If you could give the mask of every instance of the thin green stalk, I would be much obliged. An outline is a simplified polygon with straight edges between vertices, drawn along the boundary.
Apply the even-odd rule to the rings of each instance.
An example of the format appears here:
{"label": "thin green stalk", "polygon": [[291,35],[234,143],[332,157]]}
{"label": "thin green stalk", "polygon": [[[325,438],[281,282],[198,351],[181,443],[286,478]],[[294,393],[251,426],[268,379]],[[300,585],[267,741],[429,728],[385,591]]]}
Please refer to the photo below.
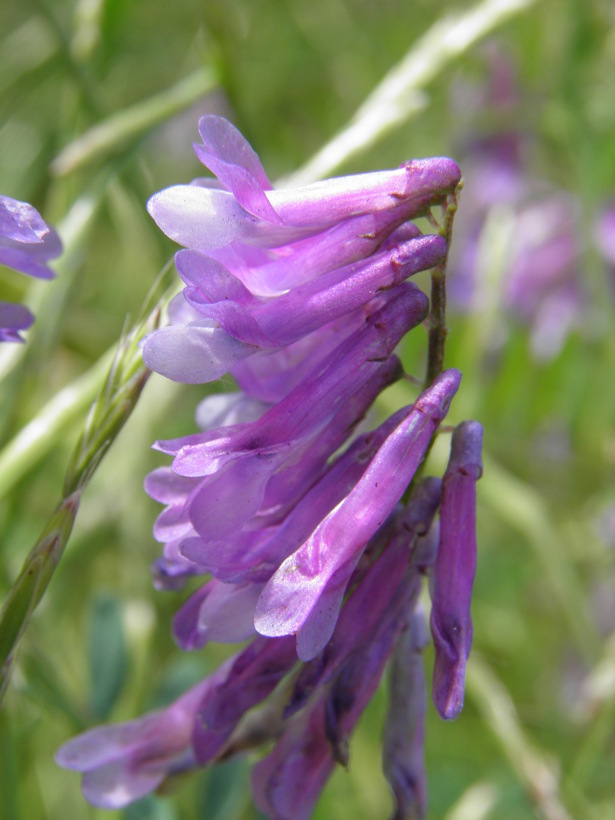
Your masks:
{"label": "thin green stalk", "polygon": [[484,0],[468,11],[449,15],[437,21],[411,48],[400,62],[393,67],[355,113],[350,122],[299,170],[284,180],[286,184],[301,185],[325,178],[354,156],[370,148],[396,127],[416,116],[428,103],[423,89],[479,40],[517,14],[534,5],[537,0]]}
{"label": "thin green stalk", "polygon": [[57,444],[58,438],[63,432],[71,429],[94,399],[113,358],[116,346],[107,352],[84,374],[65,387],[24,427],[17,434],[0,452],[0,497],[6,495],[25,474],[37,463]]}
{"label": "thin green stalk", "polygon": [[447,245],[446,256],[431,272],[431,289],[430,312],[427,322],[428,330],[428,359],[426,376],[423,390],[427,389],[444,370],[445,343],[447,334],[446,319],[446,275],[449,251],[451,245],[454,219],[458,205],[458,195],[461,185],[447,198],[443,224],[440,232],[446,240]]}
{"label": "thin green stalk", "polygon": [[488,504],[505,523],[521,533],[530,545],[542,567],[545,576],[561,610],[571,635],[582,655],[589,663],[593,663],[600,653],[601,645],[594,625],[589,616],[585,597],[576,577],[562,552],[561,539],[551,521],[547,510],[537,493],[509,473],[489,456],[485,454],[484,461],[485,474],[490,478],[482,484],[480,497],[483,502]]}
{"label": "thin green stalk", "polygon": [[140,339],[159,325],[160,307],[158,305],[145,322],[138,323],[129,334],[121,340],[107,375],[91,408],[66,473],[63,497],[25,561],[21,572],[11,588],[0,612],[0,703],[7,687],[17,648],[35,609],[44,594],[66,546],[76,517],[81,495],[107,450],[117,436],[136,405],[149,374],[142,361],[139,345]]}
{"label": "thin green stalk", "polygon": [[535,806],[539,816],[548,820],[567,820],[571,817],[561,799],[556,765],[526,737],[510,694],[485,661],[474,651],[467,667],[467,692],[471,699],[500,744],[503,752],[528,796]]}
{"label": "thin green stalk", "polygon": [[573,707],[574,713],[578,718],[591,724],[584,738],[579,744],[565,781],[566,788],[583,789],[589,779],[594,768],[602,756],[606,745],[612,734],[615,722],[615,632],[606,643],[603,655],[584,682],[578,702]]}
{"label": "thin green stalk", "polygon": [[212,90],[218,84],[218,76],[212,67],[206,66],[184,78],[170,88],[150,98],[118,112],[91,128],[63,149],[51,164],[51,171],[58,176],[65,175],[120,149],[127,143],[143,136]]}

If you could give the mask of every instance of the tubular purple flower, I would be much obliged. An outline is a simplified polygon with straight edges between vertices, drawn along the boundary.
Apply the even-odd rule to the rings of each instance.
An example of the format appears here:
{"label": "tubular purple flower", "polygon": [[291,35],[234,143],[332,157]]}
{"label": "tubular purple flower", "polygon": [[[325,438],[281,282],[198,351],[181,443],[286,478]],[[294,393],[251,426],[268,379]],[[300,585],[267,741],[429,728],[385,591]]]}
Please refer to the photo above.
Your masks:
{"label": "tubular purple flower", "polygon": [[[355,394],[350,394],[345,403],[337,402],[338,411],[331,417],[315,418],[313,430],[306,421],[304,431],[299,426],[288,441],[278,439],[284,435],[283,423],[292,424],[292,418],[280,420],[278,431],[265,417],[255,423],[220,429],[226,431],[226,445],[223,439],[216,439],[225,450],[225,458],[203,477],[180,477],[167,467],[155,471],[146,483],[146,488],[153,497],[169,504],[156,521],[154,533],[158,541],[169,542],[198,535],[206,541],[229,538],[258,513],[282,515],[319,475],[327,459],[345,440],[372,403],[376,391],[390,383],[399,374],[399,362],[394,358],[389,362],[376,366],[371,381],[361,385]],[[242,496],[242,507],[237,506],[237,492]],[[260,446],[250,446],[250,441],[259,442]],[[161,487],[167,483],[167,495]]]}
{"label": "tubular purple flower", "polygon": [[286,674],[290,671],[297,661],[293,641],[288,639],[270,640],[258,637],[234,659],[224,679],[218,679],[219,684],[209,688],[201,701],[193,734],[194,751],[199,764],[207,763],[218,751],[221,738],[225,742],[246,712],[267,698]]}
{"label": "tubular purple flower", "polygon": [[421,215],[455,189],[461,176],[458,166],[448,158],[409,161],[399,169],[338,178],[294,189],[273,190],[255,153],[240,133],[225,119],[211,115],[200,119],[199,129],[204,145],[195,147],[198,156],[218,177],[225,190],[207,186],[174,186],[154,195],[148,202],[148,210],[163,232],[183,246],[196,250],[211,251],[237,241],[273,248],[291,243],[323,231],[349,218],[393,209],[404,202],[409,206],[404,218],[409,219]]}
{"label": "tubular purple flower", "polygon": [[449,463],[442,482],[442,493],[439,548],[433,572],[431,626],[435,650],[432,696],[435,707],[442,718],[450,720],[456,718],[463,708],[466,663],[470,650],[472,638],[472,622],[470,612],[471,596],[476,564],[476,482],[482,474],[481,450],[482,446],[482,427],[477,421],[465,421],[455,429],[452,439]]}
{"label": "tubular purple flower", "polygon": [[[169,306],[169,325],[143,341],[143,359],[150,368],[181,383],[203,383],[230,373],[243,393],[209,395],[196,410],[199,432],[153,445],[174,460],[147,476],[146,491],[164,506],[153,529],[163,548],[153,571],[159,588],[178,588],[191,576],[207,576],[174,617],[173,634],[182,650],[196,650],[211,642],[251,642],[210,677],[167,710],[127,725],[117,736],[93,732],[80,759],[78,741],[63,762],[85,771],[90,799],[98,805],[121,806],[156,787],[173,772],[222,760],[279,737],[272,753],[253,769],[257,806],[274,818],[307,818],[336,762],[347,765],[349,735],[379,684],[383,670],[416,605],[424,575],[435,558],[436,513],[443,492],[438,478],[413,481],[462,378],[457,370],[444,371],[415,401],[366,434],[355,431],[381,392],[404,374],[394,350],[406,333],[427,318],[429,299],[407,278],[445,261],[454,193],[461,174],[449,159],[413,160],[397,169],[335,179],[294,189],[274,190],[255,152],[237,130],[222,118],[208,115],[198,123],[203,143],[194,147],[198,157],[218,177],[160,191],[148,203],[149,212],[165,233],[185,247],[176,254],[176,266],[186,288]],[[393,710],[414,732],[404,747],[390,731],[388,769],[402,805],[421,804],[419,706],[395,701]],[[446,225],[439,234],[425,236],[408,221],[437,205],[446,207]],[[412,672],[417,639],[414,625],[399,649]],[[399,503],[405,491],[412,490],[406,510]]]}
{"label": "tubular purple flower", "polygon": [[[319,479],[327,459],[345,440],[380,390],[399,374],[399,363],[393,356],[391,361],[349,401],[343,404],[327,428],[322,430],[317,440],[297,463],[270,478],[266,486],[262,511],[242,529],[241,524],[246,514],[238,512],[234,496],[229,499],[229,514],[237,527],[222,541],[197,536],[190,522],[191,490],[198,485],[198,479],[189,479],[176,476],[170,468],[160,468],[148,476],[145,487],[155,499],[170,504],[155,524],[155,535],[159,540],[166,541],[165,557],[173,562],[192,561],[193,572],[209,572],[222,580],[235,583],[251,580],[266,581],[284,558],[302,543],[319,521],[355,483],[363,470],[366,459],[365,446],[373,456],[391,423],[360,439]],[[204,499],[197,498],[200,517],[220,516],[215,496],[206,494]],[[349,470],[352,474],[350,484],[345,476]],[[300,497],[314,484],[304,499]],[[277,526],[287,513],[289,517]]]}
{"label": "tubular purple flower", "polygon": [[[395,597],[385,618],[380,621],[371,640],[350,656],[336,677],[327,696],[325,716],[326,734],[337,762],[347,767],[349,758],[348,749],[349,736],[356,722],[370,701],[378,686],[386,664],[401,630],[405,627],[409,612],[408,595],[401,594]],[[409,584],[404,591],[414,596],[414,584]]]}
{"label": "tubular purple flower", "polygon": [[99,808],[114,809],[123,807],[156,789],[170,774],[195,766],[196,762],[192,748],[192,736],[195,717],[202,701],[209,690],[225,680],[235,660],[231,658],[221,665],[214,674],[199,683],[164,710],[150,713],[135,721],[92,729],[74,738],[60,748],[54,757],[60,766],[83,772],[82,790],[87,800]]}
{"label": "tubular purple flower", "polygon": [[208,642],[239,643],[254,637],[255,633],[253,621],[255,607],[263,585],[253,584],[228,584],[212,579],[195,592],[178,611],[173,620],[173,633],[178,646],[186,651],[203,648]]}
{"label": "tubular purple flower", "polygon": [[289,721],[282,736],[270,754],[254,766],[252,773],[252,792],[255,806],[267,816],[279,820],[309,820],[320,793],[335,767],[335,761],[331,753],[325,731],[325,700],[322,696],[318,701]]}
{"label": "tubular purple flower", "polygon": [[346,765],[348,760],[347,745],[349,736],[377,688],[395,639],[403,623],[404,613],[398,610],[395,618],[391,617],[379,629],[376,639],[355,652],[339,672],[330,689],[324,689],[315,701],[287,722],[284,733],[272,752],[255,766],[252,773],[252,787],[254,800],[258,808],[269,816],[285,820],[307,820],[320,793],[338,761]]}
{"label": "tubular purple flower", "polygon": [[[281,247],[260,252],[261,256],[257,256],[258,251],[250,247],[235,245],[209,253],[244,284],[255,296],[278,296],[290,289],[301,285],[335,269],[366,258],[386,244],[391,233],[399,240],[397,225],[405,216],[406,206],[402,205],[390,211],[350,218],[314,236]],[[422,234],[412,222],[404,227],[403,240],[415,238]]]}
{"label": "tubular purple flower", "polygon": [[444,416],[462,376],[456,369],[444,372],[408,409],[406,416],[385,441],[354,488],[323,520],[303,545],[283,562],[264,589],[256,609],[255,626],[261,634],[272,636],[297,634],[298,655],[303,660],[309,660],[322,650],[331,636],[348,581],[366,544],[392,511],[412,478],[425,453],[430,440]]}
{"label": "tubular purple flower", "polygon": [[405,333],[425,318],[427,307],[426,296],[407,282],[388,294],[388,300],[383,308],[365,320],[364,326],[339,346],[327,362],[318,366],[302,384],[282,401],[262,416],[257,423],[221,434],[212,431],[165,442],[157,442],[155,448],[175,456],[173,468],[179,475],[192,476],[210,475],[234,458],[253,455],[257,452],[262,456],[274,454],[288,448],[290,442],[316,434],[336,410],[339,404],[350,397],[378,371],[382,361],[388,360],[395,346]]}
{"label": "tubular purple flower", "polygon": [[234,366],[231,372],[240,388],[249,395],[270,403],[279,402],[303,381],[319,363],[326,361],[340,344],[362,326],[368,317],[382,307],[386,300],[381,296],[368,304],[304,337],[295,343],[279,349],[271,353],[262,353],[246,358]]}
{"label": "tubular purple flower", "polygon": [[[420,566],[416,560],[424,534],[429,531],[440,500],[440,482],[436,479],[425,479],[415,490],[407,508],[392,515],[388,525],[379,530],[366,550],[366,555],[372,548],[376,555],[373,564],[362,574],[358,567],[348,587],[358,584],[344,604],[331,639],[319,655],[305,664],[295,684],[285,714],[290,715],[302,707],[315,689],[329,681],[340,667],[359,647],[373,638],[372,633],[390,609],[397,594],[403,594],[411,607],[420,590]],[[404,589],[399,592],[400,583]]]}
{"label": "tubular purple flower", "polygon": [[[56,276],[47,263],[61,253],[62,245],[56,232],[46,224],[36,209],[29,204],[0,194],[0,264],[37,278],[48,279]],[[0,302],[0,341],[23,342],[20,332],[29,328],[34,321],[34,317],[28,309],[18,304]]]}
{"label": "tubular purple flower", "polygon": [[177,255],[177,269],[188,285],[184,293],[189,304],[207,318],[215,321],[232,335],[250,344],[259,344],[273,348],[292,344],[304,336],[360,307],[376,296],[379,291],[394,287],[415,273],[432,268],[444,259],[446,252],[446,242],[440,235],[429,235],[415,238],[347,266],[337,268],[264,303],[255,298],[243,285],[214,260],[192,251],[180,251]]}
{"label": "tubular purple flower", "polygon": [[228,359],[226,370],[259,350],[269,351],[292,344],[307,335],[363,306],[383,290],[393,288],[415,273],[437,265],[446,255],[446,243],[442,237],[433,235],[413,239],[347,267],[336,269],[267,302],[261,302],[215,260],[189,250],[177,254],[177,267],[185,282],[190,283],[183,293],[190,305],[202,315],[197,321],[166,327],[154,332],[143,344],[144,361],[151,369],[177,381],[206,381],[224,374],[224,356]]}
{"label": "tubular purple flower", "polygon": [[214,542],[203,539],[186,539],[182,547],[182,554],[216,576],[234,582],[249,580],[267,581],[283,560],[303,543],[323,518],[349,493],[364,472],[365,468],[399,418],[397,414],[377,430],[356,439],[346,452],[336,459],[317,483],[302,497],[278,526],[266,527],[259,531],[249,530],[240,533],[230,542]]}
{"label": "tubular purple flower", "polygon": [[42,218],[36,209],[29,204],[0,194],[0,264],[37,278],[50,279],[56,275],[46,263],[60,255],[63,246],[56,232]]}
{"label": "tubular purple flower", "polygon": [[384,732],[383,757],[383,769],[396,798],[396,809],[392,820],[425,817],[427,807],[426,780],[424,766],[424,747],[426,704],[426,690],[424,666],[422,654],[428,640],[423,610],[418,606],[412,614],[409,626],[399,638],[394,651],[390,670],[389,703]]}
{"label": "tubular purple flower", "polygon": [[19,332],[29,328],[32,324],[34,320],[33,314],[23,305],[10,303],[0,302],[0,341],[19,342],[24,342]]}

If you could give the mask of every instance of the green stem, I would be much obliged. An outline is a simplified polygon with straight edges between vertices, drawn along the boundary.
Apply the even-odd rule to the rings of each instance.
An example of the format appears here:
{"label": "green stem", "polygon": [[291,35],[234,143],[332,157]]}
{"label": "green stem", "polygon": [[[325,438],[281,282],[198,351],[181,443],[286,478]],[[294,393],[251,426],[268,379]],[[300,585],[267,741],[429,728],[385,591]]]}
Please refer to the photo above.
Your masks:
{"label": "green stem", "polygon": [[587,610],[587,604],[582,590],[562,551],[562,540],[551,521],[549,514],[539,496],[531,488],[510,474],[489,456],[484,455],[484,472],[490,478],[481,485],[480,499],[489,505],[502,521],[523,535],[532,548],[561,610],[573,638],[581,654],[589,663],[593,663],[600,653],[601,644]]}
{"label": "green stem", "polygon": [[61,434],[71,429],[94,399],[113,358],[114,348],[104,354],[87,372],[62,389],[0,452],[0,497],[6,495],[22,477],[56,445]]}
{"label": "green stem", "polygon": [[184,78],[170,88],[150,98],[118,112],[97,124],[64,148],[51,164],[51,171],[57,175],[67,174],[122,148],[128,142],[141,138],[158,125],[166,121],[212,90],[218,82],[217,73],[210,67],[205,67]]}
{"label": "green stem", "polygon": [[[486,663],[486,662],[474,651],[467,667],[467,691],[477,709],[495,736],[519,781],[536,808],[538,815],[546,820],[568,820],[570,816],[561,799],[556,765],[526,737],[510,694]],[[589,818],[591,814],[584,815]]]}
{"label": "green stem", "polygon": [[430,312],[427,322],[429,328],[428,339],[428,359],[426,376],[423,390],[427,389],[442,372],[444,367],[445,343],[447,334],[446,319],[446,275],[449,251],[451,245],[454,219],[458,206],[458,193],[461,188],[461,182],[455,192],[447,197],[443,225],[440,232],[445,239],[447,246],[446,255],[442,262],[431,271],[431,289]]}
{"label": "green stem", "polygon": [[0,612],[0,703],[7,687],[17,648],[35,609],[45,592],[67,544],[76,516],[81,494],[107,451],[135,407],[150,373],[142,362],[139,342],[142,337],[156,328],[159,324],[160,306],[157,306],[145,322],[138,323],[129,334],[121,340],[107,375],[91,408],[66,473],[63,498],[27,557],[20,574],[12,586]]}

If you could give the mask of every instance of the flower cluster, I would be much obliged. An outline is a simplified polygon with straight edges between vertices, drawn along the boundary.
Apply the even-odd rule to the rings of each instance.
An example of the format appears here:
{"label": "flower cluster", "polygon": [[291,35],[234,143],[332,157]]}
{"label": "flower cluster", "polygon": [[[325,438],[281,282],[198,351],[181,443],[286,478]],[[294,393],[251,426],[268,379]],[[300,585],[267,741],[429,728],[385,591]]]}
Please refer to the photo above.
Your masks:
{"label": "flower cluster", "polygon": [[442,234],[425,235],[410,221],[453,199],[461,175],[454,161],[444,158],[412,161],[395,170],[336,179],[296,189],[273,190],[254,151],[228,121],[209,115],[198,123],[203,143],[194,149],[217,178],[165,189],[149,201],[149,212],[166,234],[184,246],[175,262],[186,287],[170,306],[170,324],[145,339],[142,356],[150,368],[182,383],[207,383],[230,372],[241,391],[209,395],[197,408],[198,433],[154,445],[173,460],[147,477],[146,491],[165,506],[155,523],[154,536],[165,546],[153,570],[159,588],[178,589],[191,576],[204,576],[204,584],[188,598],[174,619],[174,636],[181,649],[196,650],[209,642],[248,643],[215,672],[166,709],[122,726],[95,729],[67,743],[58,754],[59,764],[85,772],[83,786],[87,799],[104,808],[120,807],[149,792],[174,773],[274,740],[272,750],[252,770],[256,806],[272,818],[307,818],[336,763],[348,763],[348,737],[379,683],[386,664],[393,657],[394,675],[385,738],[384,767],[399,806],[399,816],[422,815],[425,805],[422,743],[425,703],[421,653],[426,625],[417,602],[425,574],[432,579],[432,631],[436,652],[432,698],[442,718],[453,719],[462,709],[465,667],[471,641],[470,599],[475,567],[475,482],[480,477],[482,429],[477,422],[463,422],[453,432],[450,461],[443,478],[421,477],[421,466],[461,380],[458,370],[442,371],[413,402],[371,431],[359,426],[379,393],[404,374],[394,350],[406,333],[427,318],[430,300],[408,278],[435,266],[442,275],[448,245]]}
{"label": "flower cluster", "polygon": [[[49,279],[55,275],[47,263],[61,253],[62,247],[60,240],[53,228],[46,224],[38,212],[29,204],[0,194],[0,264],[38,278]],[[23,305],[0,301],[0,341],[22,342],[20,332],[29,328],[34,320],[32,313]]]}

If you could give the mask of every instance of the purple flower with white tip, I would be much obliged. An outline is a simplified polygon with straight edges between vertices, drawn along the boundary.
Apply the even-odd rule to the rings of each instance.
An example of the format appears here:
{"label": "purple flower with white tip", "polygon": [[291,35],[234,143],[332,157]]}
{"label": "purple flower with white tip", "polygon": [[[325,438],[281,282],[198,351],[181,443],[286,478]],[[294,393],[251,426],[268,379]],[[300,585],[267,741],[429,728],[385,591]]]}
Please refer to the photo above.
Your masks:
{"label": "purple flower with white tip", "polygon": [[217,669],[215,673],[195,686],[165,709],[147,714],[140,719],[126,723],[95,728],[65,743],[56,754],[56,762],[61,766],[83,773],[82,790],[89,802],[96,806],[107,809],[117,809],[127,805],[156,789],[169,776],[195,766],[196,760],[192,744],[192,738],[197,712],[208,691],[227,678],[234,659],[229,659]]}
{"label": "purple flower with white tip", "polygon": [[[60,255],[62,247],[59,237],[52,227],[46,224],[36,209],[29,204],[0,194],[0,264],[37,278],[48,279],[53,278],[55,274],[48,265],[49,261]],[[20,332],[29,328],[35,319],[30,311],[22,305],[0,302],[0,341],[23,342]]]}
{"label": "purple flower with white tip", "polygon": [[167,188],[152,197],[148,204],[148,210],[159,226],[167,235],[185,247],[195,250],[212,251],[236,243],[265,248],[278,248],[319,233],[353,217],[392,211],[404,202],[407,210],[400,219],[395,211],[393,226],[426,213],[431,205],[437,203],[454,190],[460,179],[460,171],[455,162],[447,158],[409,161],[399,169],[333,179],[294,189],[273,189],[255,152],[239,132],[226,119],[211,115],[200,118],[199,129],[204,145],[194,145],[198,158],[218,177],[218,188],[209,183]]}

